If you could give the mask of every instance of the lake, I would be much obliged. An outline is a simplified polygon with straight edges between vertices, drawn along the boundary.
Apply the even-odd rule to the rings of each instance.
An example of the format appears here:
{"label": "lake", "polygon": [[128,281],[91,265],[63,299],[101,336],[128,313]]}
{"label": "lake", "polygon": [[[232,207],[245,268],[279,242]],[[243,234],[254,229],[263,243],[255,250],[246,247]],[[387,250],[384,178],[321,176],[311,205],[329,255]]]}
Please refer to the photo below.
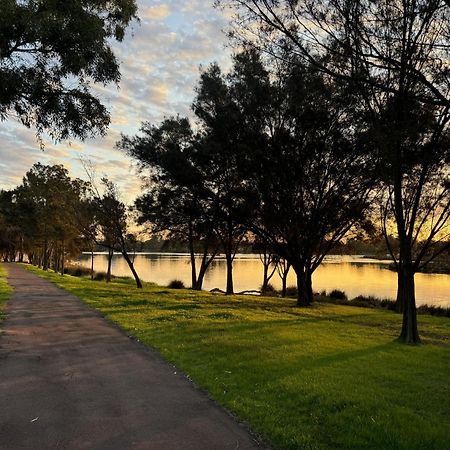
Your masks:
{"label": "lake", "polygon": [[[388,269],[389,261],[383,261],[368,259],[358,256],[335,256],[331,255],[326,258],[324,262],[315,272],[313,278],[313,289],[317,291],[337,289],[343,290],[349,298],[361,295],[395,299],[397,278],[396,274]],[[189,287],[191,278],[190,272],[189,255],[185,254],[163,253],[138,253],[135,258],[135,267],[142,280],[156,283],[163,286],[175,279],[181,280]],[[419,274],[415,275],[417,305],[426,303],[445,307],[450,305],[450,275],[436,274]],[[236,256],[234,267],[234,286],[236,291],[259,289],[262,282],[262,264],[258,255],[240,254]],[[225,289],[226,264],[224,257],[218,257],[213,262],[205,277],[204,286],[205,291],[215,288]],[[124,259],[119,255],[115,255],[113,259],[112,271],[115,276],[131,276],[129,269]],[[95,271],[106,271],[107,265],[107,256],[103,253],[95,253],[94,265]],[[83,254],[79,261],[83,266],[90,267],[90,254]],[[281,288],[281,281],[276,273],[270,282],[277,288]],[[294,273],[291,269],[288,280],[288,286],[296,284]]]}

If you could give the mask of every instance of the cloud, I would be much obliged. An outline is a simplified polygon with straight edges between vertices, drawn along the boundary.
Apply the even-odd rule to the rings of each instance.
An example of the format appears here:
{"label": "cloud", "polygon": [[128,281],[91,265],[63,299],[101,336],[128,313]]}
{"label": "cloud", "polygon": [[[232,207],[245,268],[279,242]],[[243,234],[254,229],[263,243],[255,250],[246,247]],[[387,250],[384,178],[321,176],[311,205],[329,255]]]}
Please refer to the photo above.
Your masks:
{"label": "cloud", "polygon": [[167,18],[170,14],[171,9],[169,5],[165,4],[160,4],[145,8],[141,7],[139,15],[142,20],[153,21],[161,21]]}

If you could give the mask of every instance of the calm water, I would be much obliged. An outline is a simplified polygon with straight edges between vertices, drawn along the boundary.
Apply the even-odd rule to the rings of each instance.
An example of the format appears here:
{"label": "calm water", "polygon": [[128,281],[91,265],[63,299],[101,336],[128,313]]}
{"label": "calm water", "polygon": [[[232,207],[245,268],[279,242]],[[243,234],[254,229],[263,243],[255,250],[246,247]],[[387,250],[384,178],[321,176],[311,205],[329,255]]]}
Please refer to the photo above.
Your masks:
{"label": "calm water", "polygon": [[[313,277],[313,287],[315,291],[338,289],[345,291],[348,297],[352,298],[358,295],[371,295],[381,298],[388,298],[395,299],[396,293],[396,274],[387,269],[387,261],[382,262],[354,256],[330,256],[325,261],[316,271]],[[186,286],[190,286],[190,267],[188,255],[182,254],[153,253],[136,255],[135,262],[136,269],[143,280],[165,285],[176,278],[182,280]],[[418,304],[428,303],[443,306],[450,306],[450,275],[432,274],[416,274],[416,295]],[[258,289],[262,281],[262,264],[257,255],[237,255],[234,265],[234,273],[235,291]],[[226,265],[224,258],[217,258],[212,264],[206,275],[204,283],[204,289],[225,288]],[[118,255],[113,258],[113,274],[118,276],[131,275],[127,265],[123,258]],[[106,271],[107,263],[107,255],[98,253],[95,257],[94,263],[96,271]],[[83,255],[80,261],[86,267],[90,267],[90,255]],[[278,288],[282,287],[279,278],[276,273],[270,282]],[[292,269],[288,280],[288,285],[295,285],[295,278]]]}

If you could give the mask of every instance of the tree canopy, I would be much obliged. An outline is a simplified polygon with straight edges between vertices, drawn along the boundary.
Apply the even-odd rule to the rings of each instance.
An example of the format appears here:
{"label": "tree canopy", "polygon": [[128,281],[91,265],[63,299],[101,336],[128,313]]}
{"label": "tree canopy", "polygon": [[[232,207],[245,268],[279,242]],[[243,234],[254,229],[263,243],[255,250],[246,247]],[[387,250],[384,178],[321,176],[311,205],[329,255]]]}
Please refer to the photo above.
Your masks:
{"label": "tree canopy", "polygon": [[38,136],[45,132],[56,141],[74,137],[82,139],[95,134],[104,134],[109,124],[110,119],[108,111],[92,88],[94,83],[108,84],[120,82],[119,63],[112,49],[112,40],[121,41],[130,22],[136,18],[137,8],[135,0],[81,0],[61,1],[47,0],[33,1],[3,0],[0,4],[0,121],[15,116],[24,126],[36,128]]}

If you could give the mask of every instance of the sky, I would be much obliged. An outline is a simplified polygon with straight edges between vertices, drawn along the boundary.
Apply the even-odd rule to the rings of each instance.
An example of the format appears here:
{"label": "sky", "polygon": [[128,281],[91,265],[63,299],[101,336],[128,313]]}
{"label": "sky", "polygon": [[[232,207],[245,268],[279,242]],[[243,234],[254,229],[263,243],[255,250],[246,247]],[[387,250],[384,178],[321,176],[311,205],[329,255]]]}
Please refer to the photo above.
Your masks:
{"label": "sky", "polygon": [[106,175],[119,185],[124,200],[130,204],[140,192],[140,184],[135,167],[130,158],[114,148],[121,134],[136,135],[143,120],[156,124],[165,117],[171,115],[192,116],[190,106],[194,98],[194,90],[199,78],[199,67],[216,61],[226,70],[229,66],[231,49],[227,47],[227,40],[223,32],[228,22],[223,13],[213,7],[213,0],[138,0],[140,23],[133,23],[123,43],[114,43],[113,47],[121,65],[122,78],[119,86],[96,87],[95,91],[111,112],[111,123],[107,137],[87,140],[83,142],[76,140],[55,144],[45,139],[45,150],[41,151],[35,136],[35,130],[27,128],[11,119],[0,123],[0,189],[11,189],[20,184],[27,170],[36,162],[47,164],[63,164],[74,177],[87,179],[80,158],[92,161],[98,177]]}

